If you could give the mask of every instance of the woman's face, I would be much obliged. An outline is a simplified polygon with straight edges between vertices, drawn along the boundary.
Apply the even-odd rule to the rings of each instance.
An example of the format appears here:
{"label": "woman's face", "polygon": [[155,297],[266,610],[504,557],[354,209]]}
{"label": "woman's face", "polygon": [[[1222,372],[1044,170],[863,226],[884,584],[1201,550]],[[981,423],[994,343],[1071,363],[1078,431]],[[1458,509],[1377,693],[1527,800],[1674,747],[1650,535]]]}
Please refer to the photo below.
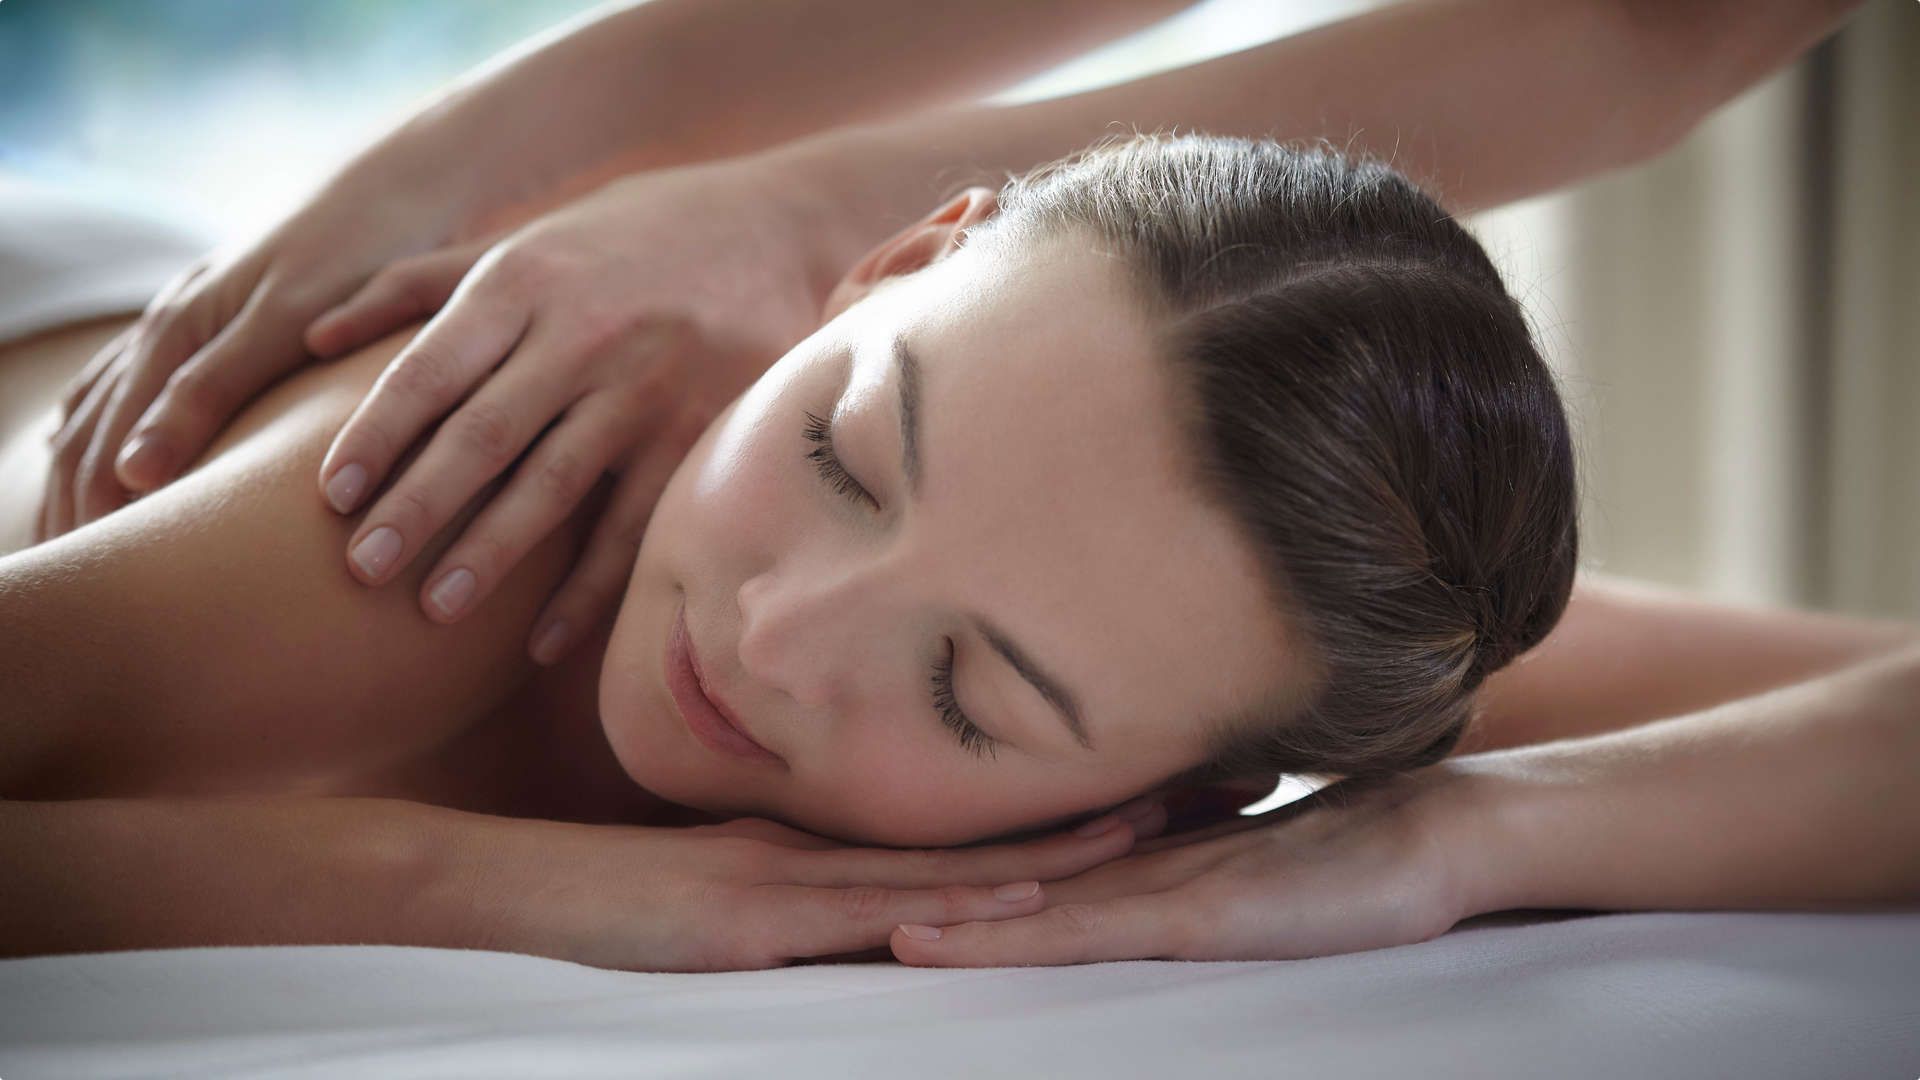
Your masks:
{"label": "woman's face", "polygon": [[[634,781],[657,796],[714,813],[764,816],[858,843],[947,846],[1050,823],[1125,800],[1201,760],[1203,721],[1235,712],[1274,691],[1285,642],[1252,556],[1224,515],[1203,504],[1183,476],[1164,375],[1115,257],[1063,239],[1020,246],[989,240],[902,262],[874,290],[796,346],[714,420],[687,455],[656,505],[608,647],[601,680],[601,721],[617,758]],[[686,727],[668,685],[667,645],[680,613],[709,691],[778,762],[712,751]]]}

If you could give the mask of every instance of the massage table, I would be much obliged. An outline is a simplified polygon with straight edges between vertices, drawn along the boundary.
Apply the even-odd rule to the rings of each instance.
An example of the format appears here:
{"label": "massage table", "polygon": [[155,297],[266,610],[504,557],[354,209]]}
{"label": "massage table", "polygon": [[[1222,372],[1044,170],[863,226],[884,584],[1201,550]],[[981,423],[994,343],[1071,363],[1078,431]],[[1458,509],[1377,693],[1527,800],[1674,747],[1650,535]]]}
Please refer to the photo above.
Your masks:
{"label": "massage table", "polygon": [[[1141,961],[1037,968],[917,969],[893,963],[842,963],[711,974],[619,973],[509,952],[380,946],[213,947],[63,955],[0,960],[0,1077],[594,1077],[598,1076],[965,1077],[997,1076],[1556,1077],[1920,1078],[1920,909],[1874,912],[1507,912],[1470,919],[1430,942],[1331,957],[1263,962]],[[168,223],[102,211],[83,199],[0,175],[0,342],[65,322],[138,307],[207,242]]]}

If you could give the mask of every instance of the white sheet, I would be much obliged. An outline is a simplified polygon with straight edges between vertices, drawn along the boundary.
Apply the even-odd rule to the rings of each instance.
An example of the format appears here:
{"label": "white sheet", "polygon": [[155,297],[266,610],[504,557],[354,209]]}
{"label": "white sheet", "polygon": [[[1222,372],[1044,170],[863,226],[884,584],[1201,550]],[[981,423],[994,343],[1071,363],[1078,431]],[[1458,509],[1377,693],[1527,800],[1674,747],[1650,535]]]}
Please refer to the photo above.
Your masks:
{"label": "white sheet", "polygon": [[514,954],[386,947],[270,947],[138,951],[0,961],[0,1077],[198,1076],[327,1077],[924,1076],[1596,1077],[1909,1078],[1920,1076],[1920,911],[1873,913],[1511,913],[1472,920],[1421,945],[1288,962],[1201,963],[1150,961],[1058,967],[937,970],[871,963],[693,975],[615,972]]}

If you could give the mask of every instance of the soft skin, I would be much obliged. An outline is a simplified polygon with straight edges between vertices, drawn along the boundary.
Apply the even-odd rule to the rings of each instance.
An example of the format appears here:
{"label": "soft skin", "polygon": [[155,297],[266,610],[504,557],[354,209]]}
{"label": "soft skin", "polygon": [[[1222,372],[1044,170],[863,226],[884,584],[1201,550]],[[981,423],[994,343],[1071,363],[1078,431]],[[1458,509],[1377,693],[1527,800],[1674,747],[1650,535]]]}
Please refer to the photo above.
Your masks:
{"label": "soft skin", "polygon": [[[1171,387],[1119,260],[1075,240],[961,243],[995,209],[991,191],[970,188],[868,253],[832,292],[825,325],[793,347],[693,441],[654,511],[622,609],[585,637],[593,646],[548,669],[510,661],[498,651],[524,630],[583,535],[584,508],[508,586],[511,600],[479,621],[443,627],[406,608],[430,561],[369,598],[325,549],[354,524],[300,500],[294,486],[404,335],[289,380],[258,400],[186,477],[97,522],[0,562],[20,721],[9,726],[8,790],[42,797],[300,791],[413,798],[456,807],[585,821],[658,821],[661,800],[707,815],[762,815],[843,840],[899,846],[949,846],[1062,823],[1139,795],[1200,760],[1206,723],[1286,685],[1287,638],[1257,589],[1258,569],[1229,521],[1195,496],[1170,416]],[[663,649],[680,604],[712,689],[785,764],[778,768],[712,753],[687,729],[665,687]],[[965,618],[990,619],[1078,700],[1091,749]],[[919,495],[907,496],[890,343],[905,340],[919,360]],[[979,756],[942,723],[929,683],[952,640],[956,705],[995,742]],[[809,412],[833,418],[834,449],[872,503],[828,485],[802,432]]]}
{"label": "soft skin", "polygon": [[[1201,761],[1203,725],[1286,689],[1287,633],[1260,589],[1256,557],[1228,518],[1196,495],[1172,416],[1173,386],[1123,262],[1072,234],[1011,243],[997,234],[966,244],[966,230],[993,214],[994,194],[975,187],[871,253],[836,291],[828,323],[795,347],[721,414],[694,445],[657,504],[613,632],[601,684],[601,716],[614,751],[637,784],[674,801],[717,811],[769,815],[832,835],[885,844],[947,845],[972,840],[1126,799]],[[693,740],[679,722],[662,677],[662,654],[680,604],[710,690],[781,763],[722,756]],[[1081,745],[1055,708],[971,625],[974,613],[998,627],[1077,700],[1090,744]],[[917,494],[903,472],[902,373],[892,358],[896,342],[918,359]],[[965,746],[937,712],[930,682],[951,648],[956,704],[991,742]],[[831,421],[832,449],[858,489],[823,478],[804,433],[809,413]]]}

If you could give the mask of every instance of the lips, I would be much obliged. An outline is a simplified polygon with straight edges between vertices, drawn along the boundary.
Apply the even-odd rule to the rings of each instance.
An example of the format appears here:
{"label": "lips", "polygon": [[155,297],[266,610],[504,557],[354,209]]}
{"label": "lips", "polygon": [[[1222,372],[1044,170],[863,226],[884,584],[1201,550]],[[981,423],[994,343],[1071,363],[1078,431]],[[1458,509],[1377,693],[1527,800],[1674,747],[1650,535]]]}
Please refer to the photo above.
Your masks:
{"label": "lips", "polygon": [[708,691],[685,619],[684,602],[678,611],[665,656],[666,681],[684,720],[696,736],[711,749],[748,759],[783,761],[778,756],[754,740],[739,722],[735,713]]}

